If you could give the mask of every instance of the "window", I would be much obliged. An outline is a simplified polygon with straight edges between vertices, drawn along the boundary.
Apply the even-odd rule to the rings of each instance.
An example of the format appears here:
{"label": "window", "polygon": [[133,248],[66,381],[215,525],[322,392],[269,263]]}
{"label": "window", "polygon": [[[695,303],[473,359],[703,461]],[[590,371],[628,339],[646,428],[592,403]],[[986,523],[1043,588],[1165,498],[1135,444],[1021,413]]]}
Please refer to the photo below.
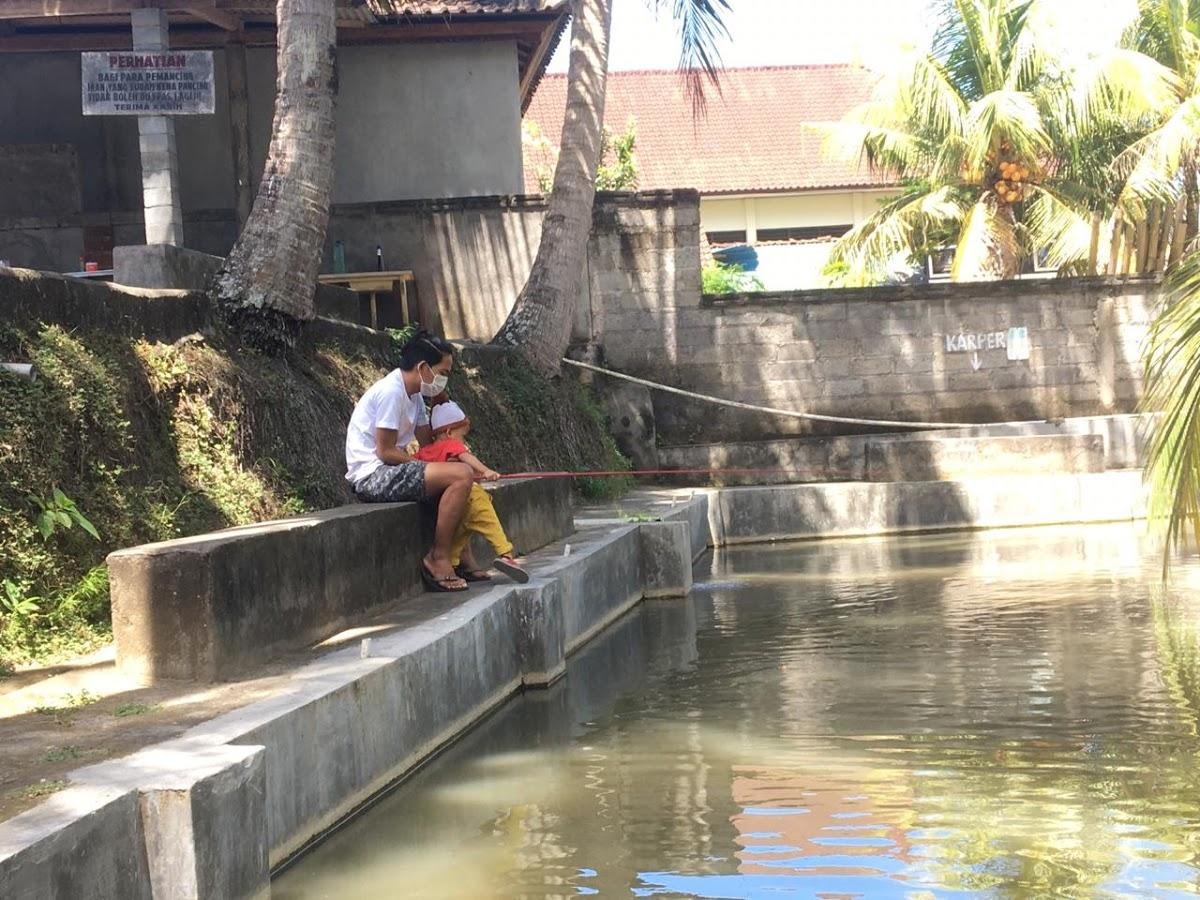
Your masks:
{"label": "window", "polygon": [[709,243],[713,245],[729,245],[746,243],[747,237],[747,233],[744,229],[739,231],[711,231],[706,233],[706,237]]}
{"label": "window", "polygon": [[761,243],[776,242],[797,242],[836,238],[841,237],[850,230],[851,226],[847,224],[834,225],[764,229],[758,229],[757,234],[757,242]]}

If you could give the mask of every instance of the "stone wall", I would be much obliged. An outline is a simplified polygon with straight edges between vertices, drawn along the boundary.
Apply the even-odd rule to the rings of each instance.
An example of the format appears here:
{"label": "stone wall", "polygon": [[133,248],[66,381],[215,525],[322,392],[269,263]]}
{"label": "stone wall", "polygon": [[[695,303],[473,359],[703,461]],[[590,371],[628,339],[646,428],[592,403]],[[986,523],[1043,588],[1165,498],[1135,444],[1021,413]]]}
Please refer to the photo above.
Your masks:
{"label": "stone wall", "polygon": [[[1140,352],[1157,294],[1157,283],[1148,279],[1029,279],[1002,283],[912,286],[760,294],[712,298],[677,290],[674,306],[655,305],[653,294],[607,306],[599,339],[607,365],[620,371],[696,391],[750,403],[835,416],[908,421],[973,422],[1027,420],[1133,412],[1141,399]],[[653,397],[657,431],[664,444],[700,443],[814,433],[852,433],[864,429],[753,414],[657,393]],[[1009,352],[1010,329],[1026,328],[1029,355]]]}

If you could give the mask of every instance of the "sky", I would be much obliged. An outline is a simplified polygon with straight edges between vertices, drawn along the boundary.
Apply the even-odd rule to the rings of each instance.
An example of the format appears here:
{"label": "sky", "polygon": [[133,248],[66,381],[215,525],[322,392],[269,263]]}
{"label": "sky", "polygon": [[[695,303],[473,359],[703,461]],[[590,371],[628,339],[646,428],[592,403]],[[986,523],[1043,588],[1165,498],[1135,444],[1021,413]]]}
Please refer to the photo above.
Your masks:
{"label": "sky", "polygon": [[[930,0],[729,0],[731,11],[724,16],[731,36],[720,48],[723,64],[728,67],[856,62],[886,72],[890,62],[907,49],[926,46],[934,25],[927,11]],[[613,29],[610,53],[610,71],[675,68],[679,47],[676,28],[668,13],[673,0],[662,0],[663,12],[656,17],[650,8],[654,0],[614,0]],[[1135,0],[1054,0],[1038,5],[1047,19],[1072,23],[1062,33],[1095,46],[1094,41],[1109,40],[1136,9]],[[548,71],[566,72],[569,39],[565,34]]]}
{"label": "sky", "polygon": [[[725,19],[731,36],[720,48],[723,63],[728,67],[856,62],[885,66],[887,57],[907,44],[924,43],[929,27],[924,11],[928,0],[731,0]],[[669,14],[670,2],[663,2],[664,11],[656,18],[647,0],[614,0],[613,27],[610,51],[610,70],[675,68],[678,60],[679,45],[676,28]],[[548,70],[566,72],[569,42],[565,35]]]}

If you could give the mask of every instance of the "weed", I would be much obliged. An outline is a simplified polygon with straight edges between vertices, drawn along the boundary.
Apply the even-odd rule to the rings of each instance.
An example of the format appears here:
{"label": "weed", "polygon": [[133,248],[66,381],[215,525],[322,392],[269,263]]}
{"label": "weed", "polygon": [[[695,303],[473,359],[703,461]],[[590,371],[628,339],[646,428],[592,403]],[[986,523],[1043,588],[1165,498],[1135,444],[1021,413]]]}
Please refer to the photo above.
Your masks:
{"label": "weed", "polygon": [[65,695],[59,704],[51,704],[34,707],[34,712],[42,716],[52,717],[56,725],[68,727],[74,724],[72,714],[79,709],[97,702],[100,698],[90,692],[85,688],[77,693]]}
{"label": "weed", "polygon": [[10,795],[22,799],[37,799],[51,795],[69,786],[69,782],[65,780],[49,780],[43,779],[38,782],[25,788],[15,791]]}
{"label": "weed", "polygon": [[63,745],[65,746],[49,747],[42,758],[45,763],[58,763],[79,760],[93,759],[107,755],[111,751],[106,747],[83,748],[73,745]]}
{"label": "weed", "polygon": [[160,708],[156,705],[151,705],[134,702],[126,702],[117,706],[113,713],[114,717],[121,718],[144,715],[150,713],[155,712]]}
{"label": "weed", "polygon": [[633,523],[648,523],[661,521],[662,520],[658,517],[648,513],[640,512],[642,513],[622,513],[622,516],[626,522]]}
{"label": "weed", "polygon": [[75,503],[58,488],[54,487],[49,498],[34,496],[30,498],[40,511],[34,520],[43,540],[49,540],[58,529],[69,529],[77,525],[96,540],[101,538],[93,524],[78,509]]}

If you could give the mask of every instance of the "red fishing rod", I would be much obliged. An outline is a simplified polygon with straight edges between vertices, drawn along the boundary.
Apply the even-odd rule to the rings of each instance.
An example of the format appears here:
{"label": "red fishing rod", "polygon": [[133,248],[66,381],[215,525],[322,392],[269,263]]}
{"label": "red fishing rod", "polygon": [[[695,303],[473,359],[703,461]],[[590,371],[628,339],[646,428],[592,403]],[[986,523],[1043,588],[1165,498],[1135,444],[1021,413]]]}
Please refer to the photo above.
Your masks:
{"label": "red fishing rod", "polygon": [[685,469],[602,470],[596,471],[561,471],[513,473],[500,475],[500,480],[509,480],[533,478],[576,478],[638,476],[724,475],[749,476],[791,474],[795,474],[794,470],[781,468],[691,468]]}

